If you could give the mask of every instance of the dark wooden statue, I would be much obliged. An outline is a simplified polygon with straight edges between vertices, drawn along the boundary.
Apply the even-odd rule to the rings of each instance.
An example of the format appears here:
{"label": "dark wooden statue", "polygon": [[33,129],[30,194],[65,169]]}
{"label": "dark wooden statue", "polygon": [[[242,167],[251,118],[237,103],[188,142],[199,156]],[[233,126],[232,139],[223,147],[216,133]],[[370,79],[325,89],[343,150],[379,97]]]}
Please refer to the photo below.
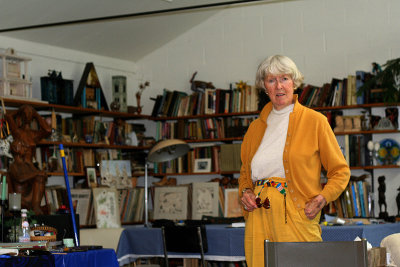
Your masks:
{"label": "dark wooden statue", "polygon": [[[6,117],[12,135],[14,140],[11,144],[11,150],[14,160],[10,165],[8,172],[9,192],[21,193],[21,207],[32,210],[37,214],[42,214],[43,212],[40,206],[44,193],[47,176],[45,172],[38,169],[33,165],[32,158],[35,152],[36,144],[42,139],[51,134],[51,126],[47,124],[43,118],[30,105],[23,105],[16,112],[7,112]],[[31,129],[31,123],[36,120],[39,129]]]}
{"label": "dark wooden statue", "polygon": [[[380,211],[379,216],[379,218],[384,219],[388,219],[387,206],[385,194],[386,190],[385,180],[385,176],[379,176],[378,179],[378,202]],[[382,207],[382,205],[384,207],[384,211]]]}

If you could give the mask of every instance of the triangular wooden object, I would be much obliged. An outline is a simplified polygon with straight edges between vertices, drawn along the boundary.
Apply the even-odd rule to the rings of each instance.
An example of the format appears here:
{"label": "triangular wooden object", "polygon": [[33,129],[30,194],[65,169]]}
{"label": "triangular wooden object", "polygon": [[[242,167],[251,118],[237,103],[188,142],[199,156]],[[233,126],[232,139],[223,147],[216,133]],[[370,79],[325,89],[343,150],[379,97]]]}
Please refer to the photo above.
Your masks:
{"label": "triangular wooden object", "polygon": [[95,69],[94,64],[90,62],[86,64],[84,71],[82,76],[76,93],[74,99],[74,105],[79,106],[85,108],[91,108],[105,110],[109,110],[107,103],[105,98]]}

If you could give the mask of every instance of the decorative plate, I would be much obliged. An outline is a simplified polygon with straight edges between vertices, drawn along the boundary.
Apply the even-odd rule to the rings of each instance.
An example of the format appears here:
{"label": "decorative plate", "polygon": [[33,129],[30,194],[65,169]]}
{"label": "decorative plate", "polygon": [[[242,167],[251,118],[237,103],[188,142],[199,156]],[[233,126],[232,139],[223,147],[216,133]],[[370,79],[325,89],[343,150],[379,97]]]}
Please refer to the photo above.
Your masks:
{"label": "decorative plate", "polygon": [[396,164],[400,156],[400,149],[399,145],[395,140],[391,139],[385,139],[380,142],[380,147],[378,151],[377,159],[379,160],[381,164],[388,164],[386,165]]}

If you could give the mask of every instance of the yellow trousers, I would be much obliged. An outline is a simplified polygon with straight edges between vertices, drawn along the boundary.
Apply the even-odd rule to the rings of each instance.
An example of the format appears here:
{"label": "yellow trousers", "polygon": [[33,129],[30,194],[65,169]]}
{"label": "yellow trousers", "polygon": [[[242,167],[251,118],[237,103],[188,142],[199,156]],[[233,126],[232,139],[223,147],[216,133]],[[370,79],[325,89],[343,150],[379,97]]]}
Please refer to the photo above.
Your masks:
{"label": "yellow trousers", "polygon": [[[264,186],[260,185],[255,187],[256,196],[262,188],[260,196],[262,203],[268,195],[270,202],[270,209],[266,209],[262,207],[250,212],[245,227],[245,256],[248,267],[264,267],[264,241],[268,240],[272,242],[299,242],[322,241],[321,234],[321,229],[319,225],[320,213],[311,221],[306,216],[303,209],[296,209],[290,196],[290,192],[286,191],[286,202],[284,195],[279,192],[277,188]],[[284,178],[273,177],[268,179],[275,181],[277,183],[286,183]]]}

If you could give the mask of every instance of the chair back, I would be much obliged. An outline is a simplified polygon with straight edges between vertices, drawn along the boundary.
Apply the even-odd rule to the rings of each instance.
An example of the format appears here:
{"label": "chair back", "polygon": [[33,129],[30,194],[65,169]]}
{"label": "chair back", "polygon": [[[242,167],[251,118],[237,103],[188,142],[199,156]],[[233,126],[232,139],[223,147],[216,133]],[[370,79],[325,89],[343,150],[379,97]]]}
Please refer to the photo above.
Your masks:
{"label": "chair back", "polygon": [[[181,226],[165,226],[164,228],[165,234],[166,248],[168,252],[196,253],[201,253],[203,248],[203,251],[204,253],[208,251],[207,240],[206,234],[205,225],[185,225]],[[198,231],[199,227],[201,232],[201,236],[199,236]],[[201,244],[203,247],[201,249]]]}
{"label": "chair back", "polygon": [[269,242],[267,239],[264,244],[265,250],[265,266],[268,267],[330,267],[367,267],[368,262],[367,249],[367,243],[365,239],[358,241],[340,241],[318,242]]}
{"label": "chair back", "polygon": [[206,267],[206,263],[204,257],[204,253],[208,251],[206,232],[205,225],[201,224],[202,225],[190,225],[176,226],[178,225],[170,226],[172,225],[162,226],[161,229],[163,238],[163,242],[165,262],[165,266],[169,267],[168,256],[168,252],[193,253],[200,253],[201,261],[201,266]]}

